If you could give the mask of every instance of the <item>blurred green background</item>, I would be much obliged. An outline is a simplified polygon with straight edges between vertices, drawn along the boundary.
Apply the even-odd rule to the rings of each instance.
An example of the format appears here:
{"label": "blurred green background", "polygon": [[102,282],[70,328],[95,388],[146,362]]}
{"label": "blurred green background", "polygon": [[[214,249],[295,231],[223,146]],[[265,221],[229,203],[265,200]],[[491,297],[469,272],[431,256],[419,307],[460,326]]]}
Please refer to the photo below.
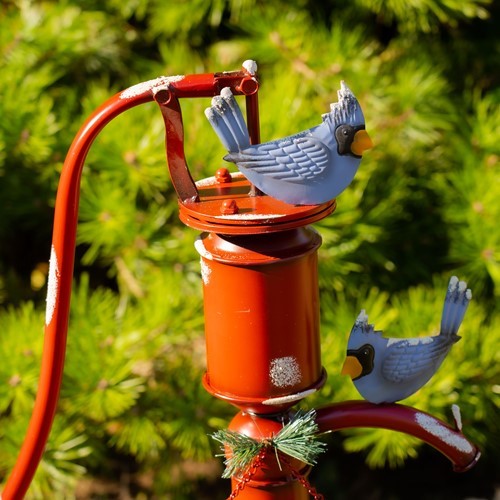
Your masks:
{"label": "blurred green background", "polygon": [[[500,295],[500,89],[500,4],[482,0],[353,0],[349,2],[302,0],[210,0],[2,1],[0,9],[0,484],[12,469],[26,429],[37,387],[43,337],[45,297],[55,194],[63,160],[74,135],[90,112],[113,94],[133,84],[161,76],[238,69],[245,59],[257,60],[261,82],[260,103],[262,141],[280,137],[314,126],[335,99],[340,80],[345,80],[361,102],[375,148],[366,154],[354,183],[339,197],[337,212],[315,226],[324,238],[320,259],[323,363],[330,375],[324,390],[304,402],[304,408],[359,397],[348,379],[338,375],[350,329],[361,307],[366,309],[371,322],[391,336],[417,337],[438,331],[444,290],[452,273],[468,281],[474,297],[460,332],[462,338],[431,382],[406,402],[451,422],[451,404],[461,405],[465,433],[480,446],[484,455],[474,471],[454,476],[447,460],[425,445],[398,433],[362,429],[328,437],[329,452],[314,469],[310,480],[329,499],[437,499],[494,498],[500,455],[499,299]],[[59,409],[49,443],[28,498],[199,498],[224,498],[230,491],[209,433],[225,427],[236,410],[206,394],[200,383],[205,363],[199,257],[192,246],[197,233],[178,222],[176,199],[166,171],[163,122],[155,104],[148,104],[125,113],[105,128],[90,151],[83,174],[75,277],[66,368]],[[202,113],[209,100],[182,101],[188,161],[195,180],[209,176],[222,165],[223,150]]]}

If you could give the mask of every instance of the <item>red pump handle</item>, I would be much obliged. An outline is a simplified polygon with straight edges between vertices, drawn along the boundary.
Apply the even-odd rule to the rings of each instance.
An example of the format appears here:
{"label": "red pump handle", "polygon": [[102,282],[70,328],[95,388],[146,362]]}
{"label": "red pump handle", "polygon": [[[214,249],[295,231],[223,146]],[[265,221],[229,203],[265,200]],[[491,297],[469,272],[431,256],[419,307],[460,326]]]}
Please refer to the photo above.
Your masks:
{"label": "red pump handle", "polygon": [[[166,89],[173,94],[172,108],[177,115],[175,127],[171,127],[171,142],[181,141],[174,147],[183,149],[183,137],[180,110],[175,107],[178,97],[207,97],[217,95],[223,87],[230,86],[235,94],[247,94],[247,108],[253,115],[253,128],[250,132],[253,139],[258,138],[257,94],[258,84],[253,74],[244,67],[241,71],[174,77],[163,77],[136,85],[117,94],[101,105],[85,122],[75,137],[66,157],[61,175],[56,199],[49,279],[44,345],[39,386],[32,415],[24,441],[17,460],[1,495],[2,500],[21,500],[28,489],[43,454],[55,415],[63,374],[73,273],[81,175],[87,154],[94,140],[107,123],[126,110],[161,97]],[[184,162],[184,171],[180,180],[171,178],[182,201],[197,194],[195,185]],[[170,171],[176,176],[179,172],[179,168]],[[170,131],[167,126],[167,140]]]}

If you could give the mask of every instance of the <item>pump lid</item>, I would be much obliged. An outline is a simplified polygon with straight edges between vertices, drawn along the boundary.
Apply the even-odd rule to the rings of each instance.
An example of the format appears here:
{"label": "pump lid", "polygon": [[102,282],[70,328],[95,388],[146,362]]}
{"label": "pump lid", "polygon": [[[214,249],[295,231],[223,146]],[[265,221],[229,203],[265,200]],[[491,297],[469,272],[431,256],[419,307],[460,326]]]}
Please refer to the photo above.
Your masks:
{"label": "pump lid", "polygon": [[252,185],[240,172],[230,173],[225,169],[219,169],[215,176],[195,182],[199,197],[195,200],[179,202],[180,212],[180,219],[188,226],[199,230],[227,234],[253,234],[266,233],[291,229],[304,226],[318,221],[332,213],[336,207],[335,199],[319,205],[291,205],[264,194],[253,194]]}

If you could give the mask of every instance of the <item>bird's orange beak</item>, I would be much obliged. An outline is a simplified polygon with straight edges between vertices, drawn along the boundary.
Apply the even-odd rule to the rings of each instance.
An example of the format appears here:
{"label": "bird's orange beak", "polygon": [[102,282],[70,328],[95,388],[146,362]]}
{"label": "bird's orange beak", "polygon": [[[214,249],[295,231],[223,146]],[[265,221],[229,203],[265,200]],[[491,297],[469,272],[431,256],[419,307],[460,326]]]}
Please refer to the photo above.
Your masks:
{"label": "bird's orange beak", "polygon": [[342,375],[349,375],[353,380],[359,377],[363,371],[362,366],[358,359],[354,356],[348,355],[345,360],[341,372]]}
{"label": "bird's orange beak", "polygon": [[363,152],[373,147],[373,143],[367,132],[363,129],[356,132],[352,143],[351,148],[352,153],[358,156],[362,156]]}

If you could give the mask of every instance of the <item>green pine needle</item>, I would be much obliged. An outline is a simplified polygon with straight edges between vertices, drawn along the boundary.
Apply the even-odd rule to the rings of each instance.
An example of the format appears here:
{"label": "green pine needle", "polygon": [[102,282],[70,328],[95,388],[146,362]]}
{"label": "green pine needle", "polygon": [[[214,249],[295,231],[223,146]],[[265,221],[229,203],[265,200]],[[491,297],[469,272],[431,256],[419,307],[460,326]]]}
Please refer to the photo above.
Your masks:
{"label": "green pine needle", "polygon": [[[264,442],[260,442],[240,433],[229,430],[220,430],[211,435],[214,439],[222,443],[221,450],[224,452],[226,446],[230,448],[231,454],[224,462],[226,467],[222,476],[224,478],[229,478],[241,471],[245,471],[250,466],[252,462],[257,456],[265,444]],[[223,453],[216,456],[225,456]]]}
{"label": "green pine needle", "polygon": [[283,428],[272,441],[275,448],[285,454],[311,465],[315,465],[317,457],[326,450],[326,444],[316,440],[319,428],[315,421],[316,413],[313,409],[306,413],[298,411],[288,424],[283,427]]}
{"label": "green pine needle", "polygon": [[257,440],[237,432],[229,430],[219,430],[211,436],[222,444],[221,451],[226,452],[226,447],[231,450],[231,454],[224,462],[226,467],[222,477],[229,478],[248,469],[263,447],[269,447],[310,465],[315,465],[318,455],[326,450],[326,444],[317,440],[318,427],[315,421],[315,409],[305,413],[299,410],[292,418],[275,436],[270,439]]}

